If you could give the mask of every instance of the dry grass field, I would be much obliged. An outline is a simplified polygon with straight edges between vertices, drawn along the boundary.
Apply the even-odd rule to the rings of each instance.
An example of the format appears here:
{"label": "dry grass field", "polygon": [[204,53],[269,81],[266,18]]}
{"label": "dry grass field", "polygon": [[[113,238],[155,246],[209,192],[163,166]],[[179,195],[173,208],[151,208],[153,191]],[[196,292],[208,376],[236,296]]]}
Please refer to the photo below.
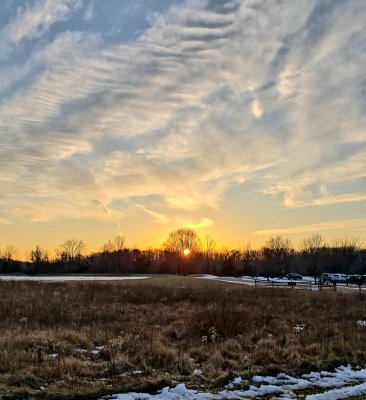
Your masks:
{"label": "dry grass field", "polygon": [[[356,325],[356,320],[366,319],[366,299],[363,294],[326,291],[319,292],[258,288],[199,280],[192,277],[158,276],[139,281],[42,283],[36,282],[0,282],[0,397],[6,398],[93,399],[105,394],[132,390],[139,391],[153,391],[176,381],[185,382],[188,387],[213,390],[223,386],[233,375],[250,376],[255,373],[272,374],[282,371],[296,375],[314,370],[330,369],[343,364],[366,365],[366,327]],[[305,325],[304,330],[294,331],[295,325]]]}

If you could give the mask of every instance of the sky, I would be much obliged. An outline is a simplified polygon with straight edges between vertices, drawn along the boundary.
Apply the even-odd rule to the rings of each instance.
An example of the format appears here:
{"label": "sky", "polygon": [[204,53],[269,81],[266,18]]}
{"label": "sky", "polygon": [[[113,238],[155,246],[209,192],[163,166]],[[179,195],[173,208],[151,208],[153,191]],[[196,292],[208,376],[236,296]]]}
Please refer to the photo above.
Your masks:
{"label": "sky", "polygon": [[250,242],[253,247],[260,246],[270,237],[279,234],[295,242],[316,232],[329,240],[345,236],[366,239],[366,1],[360,0],[1,0],[0,10],[0,247],[12,244],[24,252],[38,244],[53,249],[69,238],[83,238],[94,251],[116,234],[126,235],[126,245],[143,248],[159,246],[171,231],[181,227],[193,228],[202,236],[211,235],[219,245],[238,248]]}

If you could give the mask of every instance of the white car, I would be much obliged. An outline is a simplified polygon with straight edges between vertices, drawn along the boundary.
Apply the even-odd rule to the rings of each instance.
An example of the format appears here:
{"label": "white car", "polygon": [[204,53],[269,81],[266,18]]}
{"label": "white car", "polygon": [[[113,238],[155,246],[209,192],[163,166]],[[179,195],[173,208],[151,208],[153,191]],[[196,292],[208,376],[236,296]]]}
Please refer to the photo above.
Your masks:
{"label": "white car", "polygon": [[332,282],[342,283],[346,283],[347,281],[347,275],[343,274],[334,274],[332,280]]}
{"label": "white car", "polygon": [[325,282],[331,282],[335,281],[334,278],[334,274],[328,273],[323,273],[321,276],[322,281]]}

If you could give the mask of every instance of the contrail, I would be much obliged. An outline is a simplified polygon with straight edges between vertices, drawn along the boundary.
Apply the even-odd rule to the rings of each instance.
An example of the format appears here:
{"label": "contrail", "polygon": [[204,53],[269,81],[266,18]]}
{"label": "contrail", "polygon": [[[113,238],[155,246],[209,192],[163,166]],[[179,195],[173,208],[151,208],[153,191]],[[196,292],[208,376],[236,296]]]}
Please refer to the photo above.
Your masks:
{"label": "contrail", "polygon": [[118,233],[121,234],[122,234],[120,224],[118,220],[115,220],[115,222],[117,225],[118,229]]}
{"label": "contrail", "polygon": [[108,207],[102,202],[98,200],[97,201],[98,203],[104,212],[109,216],[111,216],[111,213]]}
{"label": "contrail", "polygon": [[97,202],[102,210],[106,213],[117,226],[118,230],[117,232],[122,235],[121,228],[119,221],[113,218],[110,210],[107,206],[106,204],[101,201],[97,200]]}

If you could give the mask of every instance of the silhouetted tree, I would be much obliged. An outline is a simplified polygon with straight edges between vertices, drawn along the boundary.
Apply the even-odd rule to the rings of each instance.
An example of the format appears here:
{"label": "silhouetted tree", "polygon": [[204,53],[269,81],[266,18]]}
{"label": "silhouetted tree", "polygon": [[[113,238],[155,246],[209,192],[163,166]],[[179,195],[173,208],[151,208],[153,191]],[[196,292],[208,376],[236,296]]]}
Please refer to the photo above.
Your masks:
{"label": "silhouetted tree", "polygon": [[[194,257],[197,254],[202,250],[202,244],[201,240],[199,236],[196,232],[191,229],[183,228],[170,232],[170,233],[167,239],[163,244],[163,248],[167,254],[166,256],[168,261],[175,264],[178,274],[181,274],[184,265],[184,272],[187,273],[187,271],[192,269],[192,265]],[[184,253],[185,250],[189,250],[189,254]]]}
{"label": "silhouetted tree", "polygon": [[315,284],[317,281],[317,276],[319,272],[319,267],[321,258],[324,254],[326,247],[325,242],[321,235],[315,234],[310,237],[305,239],[301,243],[301,249],[307,260],[309,264],[309,269],[310,275],[314,276],[315,280]]}
{"label": "silhouetted tree", "polygon": [[348,275],[357,257],[357,253],[361,250],[360,242],[358,238],[349,238],[345,237],[345,238],[338,239],[334,241],[332,251],[333,255],[336,259],[339,266],[342,270],[342,272]]}
{"label": "silhouetted tree", "polygon": [[9,245],[5,247],[5,248],[0,254],[0,271],[4,273],[12,273],[19,272],[20,270],[21,263],[15,259],[19,256],[19,252],[13,245]]}
{"label": "silhouetted tree", "polygon": [[290,257],[294,252],[292,244],[289,239],[284,239],[280,236],[270,238],[262,249],[262,254],[266,267],[267,274],[267,278],[269,278],[270,274],[285,274],[288,270],[288,262]]}
{"label": "silhouetted tree", "polygon": [[214,261],[216,249],[216,241],[208,235],[206,235],[203,242],[203,253],[205,261],[205,267],[204,272],[215,273],[213,266],[214,266]]}
{"label": "silhouetted tree", "polygon": [[49,256],[47,250],[42,249],[38,244],[35,248],[36,249],[31,250],[29,254],[29,260],[34,263],[36,264],[40,264],[45,263],[49,261]]}
{"label": "silhouetted tree", "polygon": [[127,268],[126,263],[129,257],[126,256],[130,255],[125,251],[125,236],[121,235],[116,235],[113,239],[109,239],[102,247],[102,252],[104,255],[106,260],[106,264],[108,272],[126,272]]}
{"label": "silhouetted tree", "polygon": [[18,251],[13,245],[8,245],[6,247],[2,253],[2,258],[7,262],[14,261],[16,257],[17,257],[19,252]]}
{"label": "silhouetted tree", "polygon": [[231,276],[232,275],[237,275],[239,271],[237,270],[239,269],[237,264],[240,259],[241,255],[240,251],[236,250],[231,250],[224,248],[220,254],[221,265],[220,272],[221,275]]}
{"label": "silhouetted tree", "polygon": [[258,276],[258,265],[254,263],[257,257],[257,253],[256,251],[251,249],[250,243],[248,243],[241,254],[242,264],[242,273],[247,275]]}
{"label": "silhouetted tree", "polygon": [[61,251],[59,253],[60,258],[62,261],[71,262],[78,261],[82,259],[87,247],[86,243],[81,239],[68,239],[59,247],[61,247]]}
{"label": "silhouetted tree", "polygon": [[170,233],[166,241],[162,244],[165,251],[179,253],[183,253],[184,250],[188,248],[191,253],[199,253],[202,249],[202,242],[200,238],[196,232],[191,229],[181,228],[177,230]]}
{"label": "silhouetted tree", "polygon": [[109,239],[102,247],[102,252],[112,252],[123,251],[125,242],[125,236],[121,235],[118,235],[113,238],[114,239]]}

